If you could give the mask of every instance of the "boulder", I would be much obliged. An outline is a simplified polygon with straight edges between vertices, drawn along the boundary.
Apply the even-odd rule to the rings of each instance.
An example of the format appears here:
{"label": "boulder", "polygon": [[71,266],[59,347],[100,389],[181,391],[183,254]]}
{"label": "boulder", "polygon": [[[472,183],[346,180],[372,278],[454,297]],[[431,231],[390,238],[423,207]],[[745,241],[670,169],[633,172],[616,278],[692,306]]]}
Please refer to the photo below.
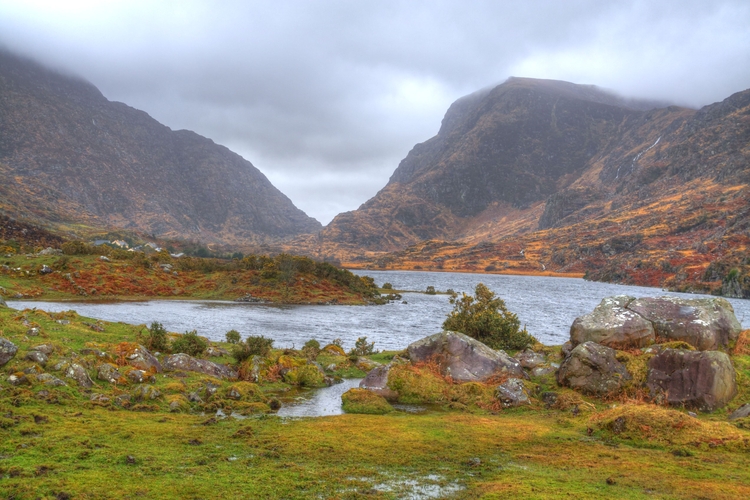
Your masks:
{"label": "boulder", "polygon": [[619,390],[626,381],[632,378],[623,364],[616,359],[616,353],[614,349],[589,341],[578,345],[571,352],[569,357],[561,364],[557,377],[560,384],[587,393],[601,396],[613,393]]}
{"label": "boulder", "polygon": [[377,395],[389,400],[396,400],[398,397],[398,393],[388,387],[388,376],[391,365],[385,365],[383,366],[379,366],[371,370],[364,379],[359,383],[359,388],[368,390]]}
{"label": "boulder", "polygon": [[43,344],[32,347],[30,350],[33,351],[37,351],[45,354],[48,356],[52,354],[55,350],[54,346],[50,344]]}
{"label": "boulder", "polygon": [[135,369],[131,369],[126,374],[126,378],[130,381],[137,384],[141,384],[147,382],[155,383],[155,376],[143,370]]}
{"label": "boulder", "polygon": [[518,353],[513,357],[520,363],[522,367],[527,369],[531,369],[535,368],[544,364],[546,360],[544,354],[535,352],[529,349],[523,351]]}
{"label": "boulder", "polygon": [[4,338],[0,338],[0,366],[2,366],[9,362],[15,355],[18,350],[17,346],[10,341]]}
{"label": "boulder", "polygon": [[48,360],[48,356],[42,352],[33,350],[28,351],[25,357],[25,360],[31,361],[45,367]]}
{"label": "boulder", "polygon": [[133,398],[137,401],[153,400],[159,398],[161,395],[160,391],[159,391],[151,385],[139,385],[133,393]]}
{"label": "boulder", "polygon": [[163,368],[168,371],[186,371],[203,373],[217,378],[228,379],[233,379],[237,378],[237,373],[229,367],[206,360],[198,359],[183,353],[180,353],[168,356],[164,360]]}
{"label": "boulder", "polygon": [[97,379],[108,382],[111,384],[117,384],[121,376],[121,375],[118,369],[115,365],[108,363],[102,363],[98,368]]}
{"label": "boulder", "polygon": [[722,407],[737,395],[736,377],[734,368],[728,355],[719,351],[693,351],[681,349],[667,349],[651,358],[648,363],[647,387],[655,398],[663,396],[670,405],[683,406],[704,411],[712,411]]}
{"label": "boulder", "polygon": [[529,397],[522,380],[515,378],[510,378],[502,384],[497,387],[497,398],[503,405],[503,407],[516,407],[521,405],[530,404]]}
{"label": "boulder", "polygon": [[746,403],[729,415],[728,420],[737,420],[742,418],[746,418],[750,416],[750,403]]}
{"label": "boulder", "polygon": [[653,324],[657,336],[671,340],[687,342],[700,350],[714,350],[726,348],[729,343],[736,340],[741,330],[741,326],[736,317],[732,306],[727,300],[720,298],[690,298],[666,297],[636,299],[628,305],[628,309],[638,314]]}
{"label": "boulder", "polygon": [[0,307],[6,307],[7,309],[7,304],[2,296],[0,296]]}
{"label": "boulder", "polygon": [[655,340],[655,332],[652,323],[640,315],[628,309],[628,305],[636,298],[623,295],[603,299],[592,312],[581,316],[575,319],[570,330],[570,339],[574,346],[590,341],[613,348],[639,348],[652,344]]}
{"label": "boulder", "polygon": [[66,386],[65,382],[56,377],[52,375],[47,373],[42,373],[44,374],[37,375],[37,381],[42,383],[47,386]]}
{"label": "boulder", "polygon": [[137,345],[125,356],[129,365],[141,370],[155,372],[159,373],[163,371],[163,369],[157,358],[150,353],[146,348],[141,345]]}
{"label": "boulder", "polygon": [[75,363],[71,363],[64,369],[64,377],[72,379],[77,382],[79,386],[85,388],[91,388],[94,384],[84,367],[79,364]]}
{"label": "boulder", "polygon": [[458,382],[479,381],[484,381],[496,375],[502,375],[512,377],[524,377],[523,369],[518,361],[507,355],[503,350],[495,351],[484,344],[464,334],[450,331],[444,331],[415,342],[408,346],[408,352],[412,363],[433,361],[439,363],[444,376],[450,376]]}

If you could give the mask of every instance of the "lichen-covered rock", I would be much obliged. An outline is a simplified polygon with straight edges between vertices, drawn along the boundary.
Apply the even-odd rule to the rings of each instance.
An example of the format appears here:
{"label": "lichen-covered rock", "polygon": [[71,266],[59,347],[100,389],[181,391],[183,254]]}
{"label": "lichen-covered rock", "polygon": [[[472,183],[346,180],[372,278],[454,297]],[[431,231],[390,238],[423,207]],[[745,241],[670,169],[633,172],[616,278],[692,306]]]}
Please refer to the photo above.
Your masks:
{"label": "lichen-covered rock", "polygon": [[648,365],[647,386],[654,398],[665,396],[668,404],[693,408],[703,411],[712,411],[726,405],[737,393],[735,370],[728,355],[719,351],[692,351],[680,349],[666,349],[650,359]]}
{"label": "lichen-covered rock", "polygon": [[161,397],[161,393],[157,389],[150,385],[141,385],[136,388],[133,394],[134,399],[138,401],[153,400]]}
{"label": "lichen-covered rock", "polygon": [[631,379],[631,375],[627,371],[625,366],[616,359],[616,353],[614,349],[592,342],[585,342],[575,347],[561,365],[557,377],[560,384],[588,394],[605,395],[613,393],[619,390],[625,382]]}
{"label": "lichen-covered rock", "polygon": [[603,299],[592,312],[581,316],[575,319],[570,330],[570,338],[573,346],[589,341],[617,349],[644,347],[653,343],[655,339],[655,332],[652,323],[637,313],[628,309],[628,305],[636,298],[622,295]]}
{"label": "lichen-covered rock", "polygon": [[7,304],[2,296],[0,296],[0,307],[6,307],[7,309]]}
{"label": "lichen-covered rock", "polygon": [[513,357],[520,363],[522,367],[528,369],[532,369],[542,365],[545,363],[546,359],[545,354],[539,353],[529,349],[523,351],[518,353]]}
{"label": "lichen-covered rock", "polygon": [[502,384],[497,387],[497,399],[502,403],[504,407],[516,407],[521,405],[530,404],[529,397],[522,380],[517,378],[510,378]]}
{"label": "lichen-covered rock", "polygon": [[226,379],[233,379],[237,378],[237,373],[233,370],[225,365],[218,364],[207,360],[198,359],[183,353],[178,353],[164,358],[163,368],[168,371],[186,371],[203,373],[217,378]]}
{"label": "lichen-covered rock", "polygon": [[369,390],[360,388],[353,388],[342,394],[342,407],[345,412],[359,414],[373,414],[378,415],[388,413],[393,411],[393,407],[381,396]]}
{"label": "lichen-covered rock", "polygon": [[737,420],[742,418],[746,418],[750,416],[750,403],[746,403],[730,414],[728,418],[730,420]]}
{"label": "lichen-covered rock", "polygon": [[50,344],[42,344],[33,347],[29,350],[34,351],[42,352],[48,356],[52,354],[55,350],[54,346]]}
{"label": "lichen-covered rock", "polygon": [[151,354],[145,347],[136,344],[125,356],[128,364],[138,369],[146,371],[159,373],[163,371],[162,366],[156,357]]}
{"label": "lichen-covered rock", "polygon": [[18,350],[18,347],[10,341],[4,338],[0,338],[0,366],[2,366],[9,362],[16,354]]}
{"label": "lichen-covered rock", "polygon": [[652,323],[658,337],[674,340],[687,342],[700,350],[714,350],[726,348],[731,342],[736,340],[741,330],[741,326],[736,317],[732,306],[727,300],[720,298],[700,298],[690,299],[666,296],[655,298],[643,298],[632,301],[627,307]]}
{"label": "lichen-covered rock", "polygon": [[80,387],[87,388],[91,388],[94,384],[92,380],[84,367],[77,363],[70,363],[64,370],[64,376],[77,382]]}
{"label": "lichen-covered rock", "polygon": [[16,373],[9,375],[7,380],[10,384],[14,386],[27,385],[31,385],[31,377],[36,378],[32,375],[30,376],[26,374],[20,373]]}
{"label": "lichen-covered rock", "polygon": [[443,375],[450,376],[458,382],[479,381],[484,381],[496,375],[503,375],[511,377],[523,377],[523,369],[518,361],[507,355],[503,350],[495,351],[484,344],[464,334],[450,331],[444,331],[415,342],[408,346],[408,352],[412,363],[435,361],[440,365]]}
{"label": "lichen-covered rock", "polygon": [[219,347],[213,346],[208,346],[205,352],[207,356],[214,357],[218,357],[227,356],[231,353],[225,349]]}
{"label": "lichen-covered rock", "polygon": [[115,365],[108,363],[102,363],[98,368],[97,375],[97,379],[108,382],[112,384],[117,384],[121,376],[121,375],[118,369]]}
{"label": "lichen-covered rock", "polygon": [[24,359],[38,364],[45,367],[48,360],[48,356],[42,352],[31,350],[33,351],[28,351]]}
{"label": "lichen-covered rock", "polygon": [[155,376],[152,374],[143,370],[136,369],[132,369],[126,373],[126,377],[130,382],[139,384],[147,382],[155,383]]}
{"label": "lichen-covered rock", "polygon": [[398,393],[388,387],[388,376],[390,369],[390,365],[384,365],[373,368],[360,383],[359,388],[368,390],[388,400],[394,400],[398,399]]}
{"label": "lichen-covered rock", "polygon": [[65,382],[56,377],[52,375],[47,373],[43,373],[36,376],[38,382],[42,383],[47,386],[66,386]]}

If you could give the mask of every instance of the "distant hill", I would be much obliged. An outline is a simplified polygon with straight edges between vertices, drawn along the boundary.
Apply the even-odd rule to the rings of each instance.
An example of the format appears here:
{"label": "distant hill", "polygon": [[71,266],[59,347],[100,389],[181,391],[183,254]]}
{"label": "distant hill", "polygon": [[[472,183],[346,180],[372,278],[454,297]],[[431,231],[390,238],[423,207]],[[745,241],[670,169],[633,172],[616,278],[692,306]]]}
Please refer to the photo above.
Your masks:
{"label": "distant hill", "polygon": [[322,255],[336,256],[350,266],[388,268],[446,269],[505,272],[586,274],[592,279],[705,291],[750,297],[750,189],[750,89],[699,110],[622,99],[598,88],[556,81],[512,78],[500,85],[459,99],[448,109],[438,135],[414,147],[379,193],[356,210],[338,215],[316,240],[299,241]]}
{"label": "distant hill", "polygon": [[206,138],[187,130],[174,131],[152,119],[148,114],[121,103],[108,101],[91,83],[46,68],[31,61],[0,50],[0,177],[0,209],[7,215],[23,218],[51,228],[82,229],[126,229],[162,238],[185,239],[236,245],[255,244],[319,230],[320,224],[298,209],[251,164],[238,155]]}

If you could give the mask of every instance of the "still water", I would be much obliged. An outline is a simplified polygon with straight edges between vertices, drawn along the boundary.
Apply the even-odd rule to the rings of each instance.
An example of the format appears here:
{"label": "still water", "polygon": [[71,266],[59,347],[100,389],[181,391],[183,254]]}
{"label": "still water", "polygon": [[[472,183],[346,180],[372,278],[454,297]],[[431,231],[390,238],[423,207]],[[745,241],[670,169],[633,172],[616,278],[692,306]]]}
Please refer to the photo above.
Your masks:
{"label": "still water", "polygon": [[[259,335],[274,339],[274,347],[301,347],[308,340],[315,337],[322,345],[340,338],[348,351],[359,337],[367,337],[378,350],[401,350],[414,341],[439,331],[442,323],[452,308],[446,294],[403,293],[405,303],[397,302],[381,306],[274,306],[216,301],[154,301],[100,304],[65,302],[8,301],[9,306],[19,309],[35,307],[53,312],[72,309],[85,316],[134,324],[149,324],[157,320],[170,331],[183,332],[195,329],[201,335],[214,340],[224,340],[227,331],[235,329],[244,336]],[[373,277],[378,285],[389,282],[398,290],[424,291],[428,285],[441,292],[450,288],[458,292],[472,293],[477,283],[482,282],[504,299],[509,310],[517,314],[530,333],[547,345],[560,344],[568,340],[570,325],[577,316],[590,312],[604,297],[621,294],[639,297],[666,295],[693,297],[697,296],[662,291],[658,289],[590,282],[581,279],[453,273],[394,271],[356,271]],[[750,300],[730,299],[743,328],[750,328]]]}

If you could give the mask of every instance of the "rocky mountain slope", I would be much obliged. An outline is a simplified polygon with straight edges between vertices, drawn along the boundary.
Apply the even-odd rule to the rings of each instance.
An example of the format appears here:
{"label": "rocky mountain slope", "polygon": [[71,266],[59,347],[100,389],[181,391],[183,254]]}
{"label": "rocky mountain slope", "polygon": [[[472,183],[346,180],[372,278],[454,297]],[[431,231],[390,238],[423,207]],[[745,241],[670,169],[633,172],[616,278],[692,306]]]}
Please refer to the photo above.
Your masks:
{"label": "rocky mountain slope", "polygon": [[46,226],[80,229],[81,225],[97,228],[123,228],[163,238],[191,239],[239,245],[257,243],[319,230],[320,224],[298,209],[251,164],[236,154],[206,138],[186,130],[173,131],[142,112],[121,103],[109,101],[90,83],[45,68],[31,61],[0,51],[0,177],[0,209],[8,215],[25,218]]}
{"label": "rocky mountain slope", "polygon": [[413,148],[394,173],[386,187],[357,210],[337,216],[314,243],[321,254],[337,256],[349,265],[399,268],[446,269],[536,273],[549,272],[588,274],[589,278],[682,289],[711,290],[730,295],[750,296],[750,260],[746,258],[750,224],[750,90],[699,110],[619,99],[594,87],[551,81],[512,78],[500,86],[467,96],[450,106],[437,136]]}

